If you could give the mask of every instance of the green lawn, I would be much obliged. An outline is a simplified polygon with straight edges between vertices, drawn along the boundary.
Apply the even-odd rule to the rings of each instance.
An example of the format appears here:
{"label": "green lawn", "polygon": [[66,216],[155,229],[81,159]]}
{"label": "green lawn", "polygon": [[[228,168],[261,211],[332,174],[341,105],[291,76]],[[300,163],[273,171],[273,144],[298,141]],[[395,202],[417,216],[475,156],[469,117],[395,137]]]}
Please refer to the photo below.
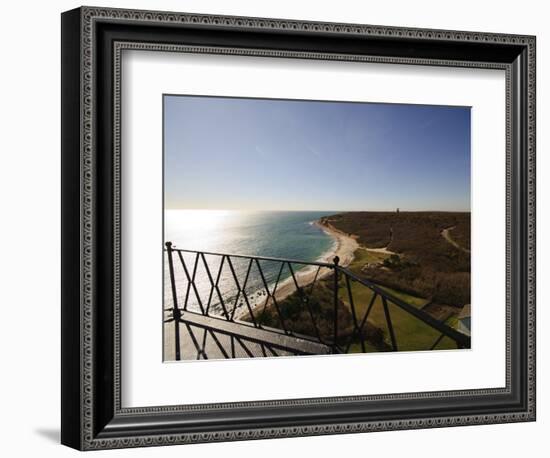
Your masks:
{"label": "green lawn", "polygon": [[381,350],[367,341],[365,341],[365,351],[363,352],[360,342],[355,342],[351,344],[349,351],[349,353],[376,353],[381,351]]}
{"label": "green lawn", "polygon": [[[388,301],[388,307],[395,334],[398,350],[403,351],[410,351],[429,350],[439,337],[440,333],[392,303]],[[367,287],[357,282],[351,282],[351,289],[358,321],[360,324],[364,317],[374,292]],[[368,318],[370,323],[384,331],[386,343],[391,344],[390,334],[387,325],[382,301],[379,295],[375,301]],[[383,259],[388,256],[380,253],[374,253],[361,248],[355,252],[355,258],[353,262],[348,268],[357,274],[366,262],[375,262]],[[429,301],[424,298],[417,297],[385,287],[383,289],[407,303],[419,309],[426,305]],[[339,297],[350,307],[349,297],[345,281],[340,281]],[[456,348],[456,344],[450,338],[443,338],[435,348],[440,349]],[[361,352],[361,347],[358,339],[349,350],[353,352]],[[367,351],[380,351],[380,349],[368,344]]]}
{"label": "green lawn", "polygon": [[413,306],[418,309],[422,308],[429,303],[428,299],[418,297],[402,292],[396,290],[385,286],[380,286],[380,288],[396,297]]}

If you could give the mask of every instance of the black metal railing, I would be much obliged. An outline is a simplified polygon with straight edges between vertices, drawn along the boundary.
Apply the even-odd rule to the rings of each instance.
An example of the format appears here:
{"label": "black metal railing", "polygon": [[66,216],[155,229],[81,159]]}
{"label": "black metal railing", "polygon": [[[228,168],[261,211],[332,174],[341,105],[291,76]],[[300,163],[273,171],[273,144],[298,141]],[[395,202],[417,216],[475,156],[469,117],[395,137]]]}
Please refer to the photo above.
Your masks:
{"label": "black metal railing", "polygon": [[[230,336],[230,343],[247,341],[259,346],[265,356],[276,355],[278,350],[288,354],[342,353],[374,351],[396,351],[403,349],[429,350],[439,348],[470,348],[470,337],[403,300],[385,288],[366,279],[339,265],[339,258],[335,256],[333,263],[319,262],[307,262],[298,260],[178,249],[169,242],[165,242],[171,293],[165,304],[165,323],[174,323],[174,353],[176,361],[181,359],[181,325],[189,331],[191,326],[202,329],[205,337],[210,334],[224,357],[235,357],[220,342],[216,335]],[[200,347],[191,332],[192,339],[199,352],[206,356],[204,346]],[[300,275],[304,267],[309,269],[307,275]],[[399,325],[394,322],[393,316],[398,317]],[[268,263],[270,267],[268,275],[265,268]],[[400,338],[406,344],[400,348]],[[408,332],[417,333],[407,337]]]}

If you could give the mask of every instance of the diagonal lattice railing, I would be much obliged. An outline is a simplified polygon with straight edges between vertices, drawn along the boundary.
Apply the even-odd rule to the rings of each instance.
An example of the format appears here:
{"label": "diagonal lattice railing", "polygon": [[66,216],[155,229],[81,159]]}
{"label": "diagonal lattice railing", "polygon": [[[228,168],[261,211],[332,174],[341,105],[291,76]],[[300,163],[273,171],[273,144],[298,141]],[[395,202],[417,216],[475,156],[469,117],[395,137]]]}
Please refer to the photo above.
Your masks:
{"label": "diagonal lattice railing", "polygon": [[[260,346],[265,354],[265,347],[275,354],[275,349],[292,354],[311,354],[319,349],[314,344],[325,345],[329,353],[344,353],[373,351],[428,350],[443,348],[470,348],[470,337],[398,297],[386,289],[340,266],[338,256],[332,263],[229,254],[178,249],[166,242],[170,296],[165,299],[165,323],[174,323],[175,360],[180,360],[180,325],[201,327],[213,336],[224,357],[230,357],[213,332],[218,332],[236,339],[244,339]],[[295,338],[302,346],[289,344],[289,338]],[[198,316],[208,318],[208,323],[197,321]],[[229,328],[226,323],[237,324]],[[401,349],[400,340],[405,344]]]}

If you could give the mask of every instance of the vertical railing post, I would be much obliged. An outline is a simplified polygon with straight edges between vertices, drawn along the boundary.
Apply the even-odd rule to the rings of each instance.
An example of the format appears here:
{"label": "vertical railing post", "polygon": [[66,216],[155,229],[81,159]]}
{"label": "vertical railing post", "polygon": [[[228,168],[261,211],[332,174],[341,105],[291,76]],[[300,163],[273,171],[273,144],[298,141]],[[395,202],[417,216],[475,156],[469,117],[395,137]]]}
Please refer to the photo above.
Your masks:
{"label": "vertical railing post", "polygon": [[173,254],[172,243],[168,241],[165,244],[167,249],[169,266],[171,285],[173,301],[173,313],[175,328],[175,358],[178,362],[181,358],[180,351],[180,331],[179,326],[181,317],[181,313],[178,307],[177,298],[177,294],[175,280],[173,261]]}
{"label": "vertical railing post", "polygon": [[333,343],[335,350],[337,346],[338,332],[338,292],[339,280],[338,276],[339,272],[339,257],[335,256],[333,260],[334,264],[334,286],[333,284],[334,290],[333,294],[334,302],[334,319],[333,317],[334,325],[334,339]]}
{"label": "vertical railing post", "polygon": [[398,351],[398,349],[395,335],[393,325],[391,319],[389,308],[387,302],[386,297],[382,295],[381,297],[385,316],[386,321],[390,335],[392,346],[393,351]]}

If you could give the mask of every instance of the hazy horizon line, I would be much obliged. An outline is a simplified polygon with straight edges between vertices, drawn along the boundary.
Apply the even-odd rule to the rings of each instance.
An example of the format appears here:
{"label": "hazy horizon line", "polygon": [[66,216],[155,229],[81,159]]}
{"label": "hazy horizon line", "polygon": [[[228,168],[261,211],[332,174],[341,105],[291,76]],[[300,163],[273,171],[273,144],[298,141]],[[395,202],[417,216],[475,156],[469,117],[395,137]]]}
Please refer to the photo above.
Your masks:
{"label": "hazy horizon line", "polygon": [[[378,210],[370,210],[366,209],[360,210],[337,210],[333,209],[329,210],[321,209],[310,209],[306,210],[300,209],[244,209],[222,208],[199,208],[165,207],[165,210],[184,210],[207,211],[224,211],[247,212],[311,212],[348,213],[371,212],[380,212],[397,213],[397,208],[389,210],[388,209]],[[446,210],[436,209],[405,209],[399,208],[399,213],[428,212],[451,213],[453,212],[458,213],[471,213],[471,209],[467,210],[461,209]]]}

